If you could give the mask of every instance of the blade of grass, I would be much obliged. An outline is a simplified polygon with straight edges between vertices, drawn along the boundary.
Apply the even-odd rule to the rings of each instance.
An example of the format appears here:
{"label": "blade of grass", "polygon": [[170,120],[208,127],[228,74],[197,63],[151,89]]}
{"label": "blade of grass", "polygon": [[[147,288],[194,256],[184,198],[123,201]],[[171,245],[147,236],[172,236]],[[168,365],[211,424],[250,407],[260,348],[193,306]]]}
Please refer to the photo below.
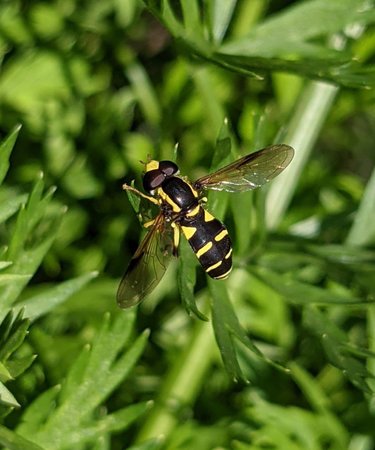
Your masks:
{"label": "blade of grass", "polygon": [[264,14],[267,8],[267,3],[263,0],[253,0],[250,2],[239,2],[236,16],[233,25],[232,30],[232,34],[234,38],[242,36],[249,32],[249,31],[259,20]]}
{"label": "blade of grass", "polygon": [[135,60],[131,63],[126,65],[126,69],[125,72],[134,90],[135,95],[146,120],[155,126],[161,122],[161,108],[156,94],[153,87],[152,83],[142,65],[138,64]]}
{"label": "blade of grass", "polygon": [[202,381],[215,356],[216,345],[212,329],[209,323],[201,321],[197,321],[189,343],[171,368],[166,377],[161,388],[159,396],[155,403],[155,407],[151,410],[137,436],[135,443],[140,443],[155,438],[159,439],[170,434],[178,422],[178,412],[181,407],[185,407],[193,404],[198,394],[201,387]]}
{"label": "blade of grass", "polygon": [[213,132],[212,139],[216,138],[217,132],[223,123],[225,115],[223,107],[219,100],[215,91],[212,76],[207,68],[208,67],[198,67],[192,66],[192,75],[197,91],[202,99],[202,105],[204,105],[205,113],[207,116],[207,120],[210,124],[210,128]]}
{"label": "blade of grass", "polygon": [[194,38],[198,38],[199,40],[203,40],[203,30],[201,22],[199,6],[197,0],[182,0],[180,1],[182,11],[184,28],[189,35]]}
{"label": "blade of grass", "polygon": [[319,82],[309,82],[302,94],[291,119],[286,133],[283,139],[284,142],[292,146],[295,150],[295,156],[290,166],[271,183],[266,200],[266,222],[269,229],[276,229],[290,202],[301,174],[304,169],[322,126],[330,110],[338,90],[336,86],[327,83]]}
{"label": "blade of grass", "polygon": [[211,28],[212,37],[215,43],[220,43],[223,39],[226,33],[233,16],[234,10],[237,4],[237,0],[217,0],[210,2]]}
{"label": "blade of grass", "polygon": [[356,213],[353,224],[346,239],[346,245],[364,246],[375,242],[375,229],[374,225],[375,219],[375,168],[368,182],[362,199],[359,207]]}

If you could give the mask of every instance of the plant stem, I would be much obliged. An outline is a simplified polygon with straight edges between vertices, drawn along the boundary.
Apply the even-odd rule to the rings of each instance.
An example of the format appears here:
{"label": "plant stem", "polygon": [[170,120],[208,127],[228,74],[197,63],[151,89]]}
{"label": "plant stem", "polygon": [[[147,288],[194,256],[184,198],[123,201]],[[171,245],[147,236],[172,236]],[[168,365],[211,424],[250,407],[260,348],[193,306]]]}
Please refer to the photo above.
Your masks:
{"label": "plant stem", "polygon": [[155,407],[151,411],[146,420],[137,437],[136,442],[143,442],[149,439],[168,437],[179,420],[178,415],[179,411],[191,406],[194,402],[200,389],[205,376],[215,356],[216,345],[211,325],[209,322],[197,321],[190,340],[183,352],[167,375],[163,384],[158,398],[155,403]]}

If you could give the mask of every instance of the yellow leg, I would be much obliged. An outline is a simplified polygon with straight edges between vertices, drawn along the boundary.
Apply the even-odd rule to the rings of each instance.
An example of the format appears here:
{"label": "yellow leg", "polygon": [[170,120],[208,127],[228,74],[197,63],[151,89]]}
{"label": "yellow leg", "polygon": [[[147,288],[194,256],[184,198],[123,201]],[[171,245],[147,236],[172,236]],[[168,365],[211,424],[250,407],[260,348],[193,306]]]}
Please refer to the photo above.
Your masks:
{"label": "yellow leg", "polygon": [[171,225],[173,229],[173,253],[176,257],[177,255],[178,249],[180,237],[180,231],[178,227],[175,223],[172,223]]}
{"label": "yellow leg", "polygon": [[123,189],[126,190],[130,191],[141,197],[146,199],[155,204],[159,206],[159,203],[155,198],[144,194],[135,188],[129,185],[125,184],[122,185]]}
{"label": "yellow leg", "polygon": [[143,225],[145,228],[149,228],[150,227],[155,223],[155,219],[151,220],[147,222],[143,223]]}

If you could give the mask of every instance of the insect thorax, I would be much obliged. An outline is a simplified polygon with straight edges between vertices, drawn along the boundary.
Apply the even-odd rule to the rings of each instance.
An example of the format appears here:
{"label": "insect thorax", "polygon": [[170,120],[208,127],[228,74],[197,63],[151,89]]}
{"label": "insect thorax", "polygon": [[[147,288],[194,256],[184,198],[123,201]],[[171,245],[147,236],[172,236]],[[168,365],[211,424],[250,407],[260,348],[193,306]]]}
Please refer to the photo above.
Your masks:
{"label": "insect thorax", "polygon": [[179,215],[187,212],[198,205],[198,193],[193,188],[190,183],[179,177],[175,177],[173,176],[165,180],[162,186],[158,189],[156,194],[159,197],[162,210],[171,215]]}

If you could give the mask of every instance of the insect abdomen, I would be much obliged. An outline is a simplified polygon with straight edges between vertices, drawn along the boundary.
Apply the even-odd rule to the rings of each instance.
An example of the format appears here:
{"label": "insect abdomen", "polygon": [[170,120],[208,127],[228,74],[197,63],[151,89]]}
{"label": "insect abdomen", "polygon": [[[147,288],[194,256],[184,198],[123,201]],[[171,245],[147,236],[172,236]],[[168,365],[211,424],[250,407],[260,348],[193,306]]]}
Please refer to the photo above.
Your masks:
{"label": "insect abdomen", "polygon": [[178,222],[181,227],[183,233],[191,246],[203,268],[210,277],[217,279],[225,279],[230,273],[232,266],[232,245],[226,227],[209,213],[202,206],[197,206],[194,210],[182,217]]}

